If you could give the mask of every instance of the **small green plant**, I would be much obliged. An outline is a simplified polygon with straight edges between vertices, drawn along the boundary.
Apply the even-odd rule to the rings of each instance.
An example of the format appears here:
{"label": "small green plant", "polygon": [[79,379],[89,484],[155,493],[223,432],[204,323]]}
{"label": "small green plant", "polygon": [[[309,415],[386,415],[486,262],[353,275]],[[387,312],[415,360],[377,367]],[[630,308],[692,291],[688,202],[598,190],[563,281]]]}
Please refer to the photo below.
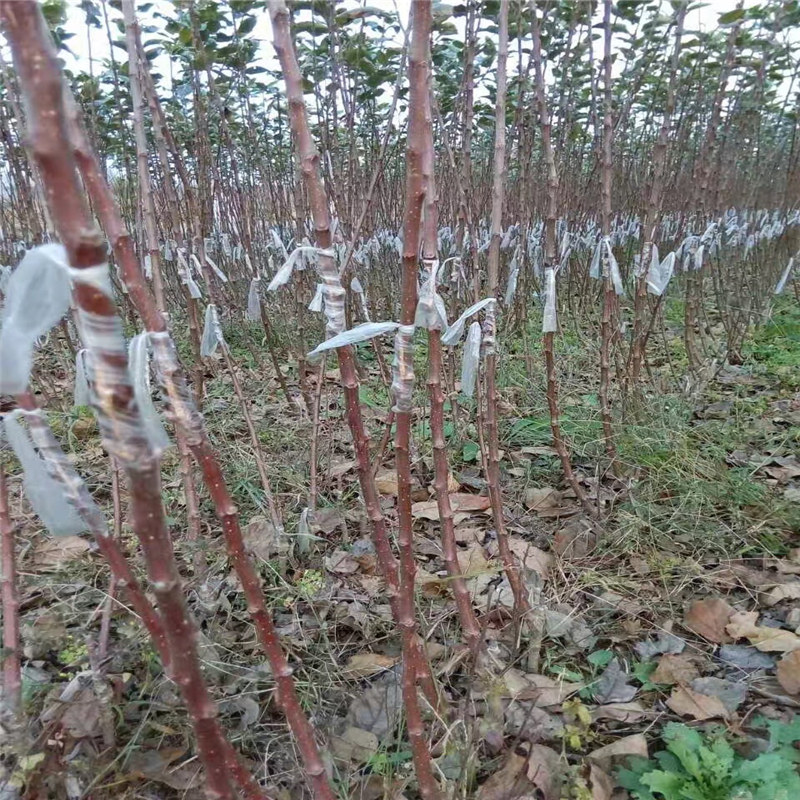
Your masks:
{"label": "small green plant", "polygon": [[771,721],[760,721],[769,729],[769,739],[764,750],[753,758],[746,758],[738,754],[725,738],[724,729],[716,729],[705,735],[683,724],[669,723],[662,734],[668,750],[655,753],[655,760],[640,758],[632,760],[629,768],[620,770],[618,776],[620,784],[631,792],[635,800],[789,800],[800,796],[800,776],[796,767],[800,754],[792,745],[800,739],[800,716],[788,724]]}

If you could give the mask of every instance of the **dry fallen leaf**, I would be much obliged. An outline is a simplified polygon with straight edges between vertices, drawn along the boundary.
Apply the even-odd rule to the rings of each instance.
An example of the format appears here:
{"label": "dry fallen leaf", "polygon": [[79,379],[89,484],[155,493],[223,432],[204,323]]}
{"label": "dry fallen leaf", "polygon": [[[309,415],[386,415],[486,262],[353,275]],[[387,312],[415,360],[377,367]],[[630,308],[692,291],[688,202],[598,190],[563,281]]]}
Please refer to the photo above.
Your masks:
{"label": "dry fallen leaf", "polygon": [[732,641],[726,631],[726,625],[736,610],[721,598],[714,597],[694,602],[685,617],[684,622],[685,627],[709,641],[722,644]]}
{"label": "dry fallen leaf", "polygon": [[615,784],[612,778],[608,774],[595,764],[592,764],[590,768],[590,780],[592,795],[592,800],[611,800]]}
{"label": "dry fallen leaf", "polygon": [[[484,511],[490,507],[490,500],[488,496],[465,493],[454,493],[449,495],[452,509],[454,513],[458,512],[467,513]],[[436,499],[414,503],[412,507],[412,515],[416,518],[423,518],[438,522],[439,518],[438,504]]]}
{"label": "dry fallen leaf", "polygon": [[376,673],[392,667],[397,662],[397,658],[392,657],[377,653],[367,652],[363,652],[354,655],[349,659],[344,669],[345,676],[348,678],[361,678],[368,677]]}
{"label": "dry fallen leaf", "polygon": [[515,752],[511,752],[500,770],[492,774],[479,788],[475,800],[519,800],[527,795],[531,796],[533,787],[525,772],[528,758]]}
{"label": "dry fallen leaf", "polygon": [[349,575],[353,574],[358,571],[360,566],[358,560],[349,552],[342,550],[335,550],[330,556],[326,556],[324,560],[326,569],[330,572],[338,574]]}
{"label": "dry fallen leaf", "polygon": [[35,548],[33,552],[33,563],[35,568],[40,571],[58,570],[65,564],[74,559],[79,557],[90,550],[90,545],[87,540],[79,536],[66,536],[43,539]]}
{"label": "dry fallen leaf", "polygon": [[529,542],[518,536],[511,535],[508,539],[508,543],[511,550],[517,557],[522,565],[527,569],[536,572],[544,579],[547,577],[553,560],[552,556],[544,551],[534,546]]}
{"label": "dry fallen leaf", "polygon": [[736,613],[731,616],[730,622],[726,627],[728,633],[736,639],[746,638],[759,650],[763,652],[790,652],[800,649],[800,636],[786,630],[757,625],[758,612],[745,612],[743,613]]}
{"label": "dry fallen leaf", "polygon": [[597,721],[605,719],[609,719],[621,722],[631,723],[636,722],[643,718],[646,712],[638,701],[623,703],[613,703],[600,706],[592,711],[593,720]]}
{"label": "dry fallen leaf", "polygon": [[800,582],[777,585],[762,597],[762,602],[767,606],[772,606],[784,600],[796,600],[800,599]]}
{"label": "dry fallen leaf", "polygon": [[724,718],[728,717],[728,710],[718,698],[701,694],[687,687],[683,686],[675,688],[667,702],[667,706],[677,714],[681,716],[688,716],[699,721],[719,717]]}
{"label": "dry fallen leaf", "polygon": [[243,538],[246,550],[257,558],[266,561],[276,555],[288,555],[290,544],[287,536],[279,536],[271,522],[261,516],[255,516],[249,521],[243,532]]}
{"label": "dry fallen leaf", "polygon": [[361,692],[355,699],[348,710],[347,721],[349,725],[371,732],[379,738],[385,734],[396,724],[402,704],[402,692],[399,668],[384,673],[375,679],[366,691]]}
{"label": "dry fallen leaf", "polygon": [[587,758],[604,770],[609,772],[612,767],[631,756],[649,757],[646,739],[642,734],[635,734],[617,740],[590,753]]}
{"label": "dry fallen leaf", "polygon": [[789,694],[793,695],[800,694],[800,649],[798,649],[786,654],[778,663],[777,668],[777,678],[782,688]]}
{"label": "dry fallen leaf", "polygon": [[531,748],[526,769],[526,773],[529,780],[538,791],[538,795],[544,800],[560,800],[561,777],[564,773],[564,767],[561,763],[560,755],[554,750],[543,745],[535,744]]}
{"label": "dry fallen leaf", "polygon": [[332,735],[330,742],[331,750],[335,758],[345,762],[360,764],[366,762],[379,749],[380,743],[378,737],[372,732],[349,725],[340,735]]}
{"label": "dry fallen leaf", "polygon": [[561,501],[561,493],[551,487],[535,487],[526,490],[524,500],[525,505],[532,510],[537,511],[558,506]]}
{"label": "dry fallen leaf", "polygon": [[681,654],[666,654],[661,657],[655,670],[649,679],[653,683],[669,685],[688,683],[699,676],[699,672],[687,655]]}
{"label": "dry fallen leaf", "polygon": [[133,775],[163,784],[179,792],[186,792],[191,789],[202,785],[202,776],[200,765],[194,760],[175,766],[171,766],[172,762],[183,755],[185,748],[164,748],[160,750],[136,750],[129,755],[128,762],[128,768]]}
{"label": "dry fallen leaf", "polygon": [[375,484],[379,493],[383,495],[397,495],[398,491],[398,487],[397,474],[395,470],[384,470],[375,475]]}

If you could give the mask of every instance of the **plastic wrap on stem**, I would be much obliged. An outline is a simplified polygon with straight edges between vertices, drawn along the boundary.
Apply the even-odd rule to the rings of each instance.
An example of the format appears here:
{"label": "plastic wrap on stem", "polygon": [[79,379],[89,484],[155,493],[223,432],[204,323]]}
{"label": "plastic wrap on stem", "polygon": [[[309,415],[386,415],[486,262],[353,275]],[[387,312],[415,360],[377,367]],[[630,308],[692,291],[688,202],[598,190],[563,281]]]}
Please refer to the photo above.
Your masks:
{"label": "plastic wrap on stem", "polygon": [[201,342],[200,353],[201,357],[208,357],[214,354],[218,345],[224,342],[222,331],[216,307],[214,304],[209,304],[206,308],[204,326]]}
{"label": "plastic wrap on stem", "polygon": [[453,346],[459,342],[463,335],[467,319],[476,313],[490,305],[495,303],[495,298],[489,297],[475,303],[467,308],[453,324],[449,326],[442,336],[442,343],[447,346]]}
{"label": "plastic wrap on stem", "polygon": [[792,274],[794,261],[794,256],[789,261],[780,278],[778,283],[775,288],[774,293],[778,295],[782,294]]}
{"label": "plastic wrap on stem", "polygon": [[169,333],[165,331],[149,333],[156,377],[166,402],[165,414],[172,423],[179,426],[189,446],[198,446],[203,440],[204,422],[201,414],[196,406],[180,365],[174,343]]}
{"label": "plastic wrap on stem", "polygon": [[394,331],[400,326],[396,322],[381,322],[375,323],[369,322],[354,327],[327,339],[307,354],[307,358],[314,358],[326,351],[363,342],[383,334]]}
{"label": "plastic wrap on stem", "polygon": [[23,470],[23,483],[26,495],[33,509],[49,532],[55,536],[69,536],[85,532],[89,527],[76,510],[66,499],[67,489],[51,473],[47,466],[48,453],[37,454],[28,431],[19,423],[19,416],[29,413],[19,409],[3,416],[5,434]]}
{"label": "plastic wrap on stem", "polygon": [[396,329],[394,344],[393,375],[391,389],[394,402],[392,410],[396,413],[407,413],[413,411],[413,390],[414,382],[413,351],[414,325],[401,325]]}
{"label": "plastic wrap on stem", "polygon": [[150,350],[148,333],[143,333],[134,337],[129,343],[128,356],[129,371],[133,384],[135,398],[146,435],[155,454],[159,456],[171,445],[158,412],[153,402],[151,390],[149,358]]}
{"label": "plastic wrap on stem", "polygon": [[558,327],[557,318],[556,285],[556,277],[554,268],[550,267],[545,270],[545,303],[544,307],[542,329],[543,333],[557,332]]}
{"label": "plastic wrap on stem", "polygon": [[471,398],[474,394],[479,364],[482,336],[481,325],[478,321],[471,323],[467,336],[462,356],[461,383],[461,391],[466,396]]}
{"label": "plastic wrap on stem", "polygon": [[261,317],[260,304],[260,297],[259,293],[260,287],[260,277],[254,277],[251,280],[248,292],[246,318],[250,321],[260,321]]}
{"label": "plastic wrap on stem", "polygon": [[443,330],[447,328],[447,317],[444,302],[437,291],[437,284],[440,265],[438,260],[426,260],[422,262],[426,269],[426,278],[419,292],[415,318],[415,326],[430,330]]}

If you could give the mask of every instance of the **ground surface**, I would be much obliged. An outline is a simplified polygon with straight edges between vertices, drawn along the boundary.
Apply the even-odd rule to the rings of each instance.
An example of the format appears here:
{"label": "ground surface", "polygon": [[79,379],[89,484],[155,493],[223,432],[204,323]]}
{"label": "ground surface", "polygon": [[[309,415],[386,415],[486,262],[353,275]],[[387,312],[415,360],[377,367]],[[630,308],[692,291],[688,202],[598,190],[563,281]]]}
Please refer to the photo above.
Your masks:
{"label": "ground surface", "polygon": [[[456,426],[447,412],[460,559],[488,632],[490,669],[474,673],[463,648],[440,548],[423,391],[415,430],[415,524],[421,630],[452,716],[429,720],[438,769],[463,795],[495,800],[525,795],[600,800],[613,796],[617,766],[629,755],[651,754],[667,721],[723,723],[734,737],[747,737],[756,716],[790,721],[800,706],[800,380],[800,310],[786,297],[747,338],[743,364],[712,369],[689,393],[678,390],[685,370],[680,306],[667,304],[664,327],[651,351],[651,384],[643,401],[626,408],[626,423],[617,425],[618,475],[612,477],[604,460],[596,390],[596,334],[567,329],[557,342],[564,430],[585,487],[602,514],[592,525],[565,487],[550,435],[540,355],[534,319],[529,337],[508,336],[501,364],[503,493],[512,546],[523,563],[544,632],[540,649],[532,648],[510,619],[510,589],[500,573],[471,405],[462,401]],[[309,537],[297,537],[298,517],[307,503],[311,421],[298,404],[286,402],[268,368],[255,362],[252,351],[264,353],[259,332],[237,325],[227,331],[290,535],[281,541],[268,522],[250,440],[230,382],[220,363],[209,364],[205,415],[240,510],[306,709],[329,745],[328,757],[344,798],[415,797],[409,750],[397,732],[400,719],[399,644],[376,568],[335,370],[325,373],[319,446],[320,507]],[[86,539],[47,539],[12,483],[12,506],[19,528],[26,709],[32,723],[20,767],[47,797],[201,798],[190,728],[174,687],[166,680],[139,624],[121,604],[114,607],[105,683],[91,684],[87,640],[96,642],[109,573]],[[229,569],[211,505],[201,490],[203,538],[199,545],[185,541],[185,511],[175,452],[165,457],[163,490],[192,607],[202,630],[202,657],[227,730],[277,797],[304,797],[295,751],[274,701],[274,685],[254,636],[237,580]],[[68,409],[72,389],[63,372],[52,382],[64,405],[50,404],[52,425],[111,517],[111,473],[89,411]],[[359,351],[367,378],[360,394],[376,448],[389,404],[370,349]],[[391,446],[377,474],[385,513],[396,522]],[[424,375],[426,354],[419,340],[418,375]],[[129,554],[137,550],[127,526],[122,532]]]}

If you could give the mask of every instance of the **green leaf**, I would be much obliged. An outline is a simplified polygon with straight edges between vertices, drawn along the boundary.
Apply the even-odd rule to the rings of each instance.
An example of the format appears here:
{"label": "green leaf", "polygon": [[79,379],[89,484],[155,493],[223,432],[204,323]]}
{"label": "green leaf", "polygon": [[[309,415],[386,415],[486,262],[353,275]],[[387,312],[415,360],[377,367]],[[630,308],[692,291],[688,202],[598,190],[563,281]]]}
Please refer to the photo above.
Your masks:
{"label": "green leaf", "polygon": [[719,25],[727,25],[735,22],[741,19],[745,16],[746,12],[745,8],[740,8],[725,13],[719,16],[718,21]]}

